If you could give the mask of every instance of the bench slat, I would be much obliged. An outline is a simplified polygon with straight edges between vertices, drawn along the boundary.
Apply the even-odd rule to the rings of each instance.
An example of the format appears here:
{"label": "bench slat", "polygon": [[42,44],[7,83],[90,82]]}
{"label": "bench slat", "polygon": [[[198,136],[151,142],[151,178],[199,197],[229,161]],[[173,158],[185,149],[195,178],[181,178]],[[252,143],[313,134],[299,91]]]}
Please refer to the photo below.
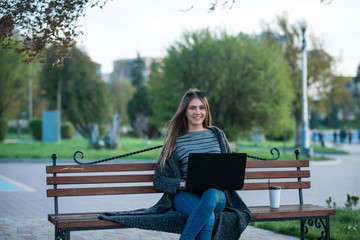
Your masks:
{"label": "bench slat", "polygon": [[246,172],[245,175],[245,179],[267,179],[286,178],[309,178],[310,176],[310,171],[308,170],[304,170],[306,171],[264,171],[250,172]]}
{"label": "bench slat", "polygon": [[[132,186],[130,187],[107,187],[85,188],[73,188],[51,189],[47,189],[47,197],[58,197],[81,196],[85,196],[108,195],[135,194],[162,193],[157,190],[152,186]],[[305,189],[310,188],[310,181],[303,181],[301,182],[276,182],[276,185],[280,185],[282,189]],[[268,189],[268,182],[261,182],[259,183],[245,183],[242,190],[264,190]]]}
{"label": "bench slat", "polygon": [[309,167],[309,160],[276,160],[272,161],[247,161],[246,166],[246,168],[278,168],[297,167]]}
{"label": "bench slat", "polygon": [[[271,184],[281,186],[282,189],[307,189],[311,187],[310,182],[308,181],[304,181],[300,182],[274,182]],[[269,182],[263,182],[259,183],[244,183],[244,186],[242,190],[267,190],[269,186],[268,183]]]}
{"label": "bench slat", "polygon": [[336,215],[336,210],[315,205],[309,204],[305,204],[303,205],[281,205],[280,208],[270,208],[269,206],[253,207],[249,207],[252,213],[252,220],[261,220],[272,219],[295,218],[312,217]]}
{"label": "bench slat", "polygon": [[[112,183],[120,183],[143,182],[153,182],[153,174],[142,174],[140,175],[109,175],[103,176],[105,175],[99,176],[65,176],[51,177],[47,177],[47,185],[64,184],[89,184]],[[310,173],[309,169],[304,171],[266,171],[250,172],[246,172],[245,179],[266,179],[289,178],[310,178]]]}
{"label": "bench slat", "polygon": [[[46,173],[74,173],[97,172],[106,172],[129,171],[154,171],[156,164],[154,163],[138,163],[134,164],[113,164],[91,165],[68,165],[46,166]],[[276,161],[247,161],[247,168],[275,168],[298,167],[309,167],[309,160],[278,160]]]}
{"label": "bench slat", "polygon": [[49,174],[50,173],[76,173],[97,172],[102,172],[135,171],[153,171],[155,167],[155,163],[137,163],[133,164],[113,164],[91,165],[67,165],[47,166],[45,171]]}
{"label": "bench slat", "polygon": [[[262,221],[270,219],[277,220],[275,219],[298,218],[325,217],[337,214],[336,213],[336,210],[315,205],[309,204],[302,205],[281,205],[280,208],[275,209],[268,206],[261,206],[257,207],[251,206],[249,208],[252,213],[252,221]],[[55,225],[60,228],[76,228],[117,227],[126,227],[120,224],[110,221],[102,220],[97,218],[99,213],[75,213],[73,214],[48,214],[48,220]]]}
{"label": "bench slat", "polygon": [[47,177],[47,185],[62,184],[89,184],[110,183],[120,183],[141,182],[152,182],[153,180],[153,174],[142,174],[140,175],[117,175],[95,176],[69,176],[51,177]]}
{"label": "bench slat", "polygon": [[87,188],[77,188],[65,189],[67,188],[61,189],[47,189],[47,197],[52,197],[79,196],[87,196],[104,195],[108,195],[131,194],[135,194],[156,193],[161,193],[152,186],[133,186],[131,187],[109,187]]}
{"label": "bench slat", "polygon": [[103,220],[95,218],[93,219],[76,219],[70,220],[56,221],[57,227],[60,228],[66,229],[67,228],[94,228],[109,227],[128,228],[128,227],[112,221]]}

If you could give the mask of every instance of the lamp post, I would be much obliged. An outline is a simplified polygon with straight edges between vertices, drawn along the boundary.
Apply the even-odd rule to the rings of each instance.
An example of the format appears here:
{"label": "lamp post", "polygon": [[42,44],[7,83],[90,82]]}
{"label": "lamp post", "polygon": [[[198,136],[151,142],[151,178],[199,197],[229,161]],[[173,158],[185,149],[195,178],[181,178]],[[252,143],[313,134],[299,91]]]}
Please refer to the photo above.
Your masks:
{"label": "lamp post", "polygon": [[306,41],[305,36],[306,28],[306,24],[304,21],[301,25],[302,37],[303,37],[302,54],[302,129],[301,144],[302,152],[308,157],[310,157],[311,153],[310,152],[310,139],[308,119],[308,108],[307,87],[307,62]]}

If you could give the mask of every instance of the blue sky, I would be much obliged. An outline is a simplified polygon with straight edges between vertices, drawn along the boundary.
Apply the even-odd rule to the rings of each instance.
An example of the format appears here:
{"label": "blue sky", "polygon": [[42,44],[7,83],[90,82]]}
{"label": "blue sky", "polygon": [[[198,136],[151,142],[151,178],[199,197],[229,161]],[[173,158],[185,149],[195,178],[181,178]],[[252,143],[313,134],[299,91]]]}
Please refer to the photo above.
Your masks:
{"label": "blue sky", "polygon": [[[304,19],[308,24],[307,37],[312,33],[322,40],[326,51],[339,60],[335,72],[347,76],[354,76],[360,60],[360,0],[332,0],[330,4],[324,3],[318,0],[237,0],[231,9],[219,7],[215,12],[207,13],[211,0],[114,0],[108,2],[103,9],[96,8],[88,9],[86,17],[80,20],[81,28],[84,34],[78,38],[78,45],[83,47],[92,60],[102,65],[102,72],[107,73],[112,72],[112,64],[114,60],[122,58],[135,58],[138,50],[143,57],[161,57],[165,56],[167,48],[181,37],[185,30],[196,30],[204,27],[208,27],[213,30],[220,29],[226,29],[228,33],[233,34],[240,32],[251,34],[260,34],[262,21],[273,23],[276,16],[286,11],[289,17],[289,22],[293,24]],[[193,5],[195,7],[190,11],[182,11]]]}

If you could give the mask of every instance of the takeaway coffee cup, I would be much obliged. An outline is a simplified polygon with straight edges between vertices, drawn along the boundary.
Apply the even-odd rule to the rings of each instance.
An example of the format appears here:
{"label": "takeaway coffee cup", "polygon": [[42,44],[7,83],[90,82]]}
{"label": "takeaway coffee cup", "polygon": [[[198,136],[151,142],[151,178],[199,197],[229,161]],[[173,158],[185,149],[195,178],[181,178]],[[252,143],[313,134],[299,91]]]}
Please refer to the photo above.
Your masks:
{"label": "takeaway coffee cup", "polygon": [[270,204],[270,208],[279,208],[280,204],[280,195],[281,187],[279,186],[269,186],[269,190]]}

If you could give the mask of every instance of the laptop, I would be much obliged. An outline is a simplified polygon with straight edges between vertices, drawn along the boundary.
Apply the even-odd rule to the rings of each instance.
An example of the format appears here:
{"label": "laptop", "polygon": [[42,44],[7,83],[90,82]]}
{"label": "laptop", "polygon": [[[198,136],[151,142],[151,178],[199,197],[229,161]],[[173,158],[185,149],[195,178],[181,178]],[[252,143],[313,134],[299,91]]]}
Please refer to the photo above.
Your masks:
{"label": "laptop", "polygon": [[191,191],[201,191],[210,188],[214,188],[220,190],[238,190],[242,189],[244,182],[247,154],[243,153],[191,153],[189,155],[187,173],[186,190]]}

